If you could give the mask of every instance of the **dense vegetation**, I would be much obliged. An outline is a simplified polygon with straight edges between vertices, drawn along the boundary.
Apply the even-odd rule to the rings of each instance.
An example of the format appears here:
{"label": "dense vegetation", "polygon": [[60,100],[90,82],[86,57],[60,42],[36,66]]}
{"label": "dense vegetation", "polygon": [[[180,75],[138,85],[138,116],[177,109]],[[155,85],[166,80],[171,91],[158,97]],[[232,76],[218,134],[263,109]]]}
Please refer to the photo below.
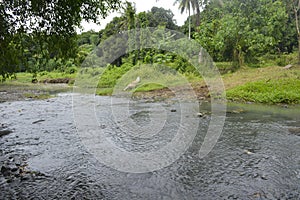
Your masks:
{"label": "dense vegetation", "polygon": [[28,71],[34,73],[45,70],[53,70],[67,64],[69,58],[75,57],[77,51],[76,34],[76,29],[80,24],[82,20],[92,21],[97,22],[98,17],[106,17],[112,11],[121,9],[121,0],[73,0],[67,1],[47,0],[5,0],[0,2],[0,74],[4,79],[19,71]]}
{"label": "dense vegetation", "polygon": [[[299,32],[300,0],[210,0],[175,0],[182,12],[187,11],[191,14],[182,27],[177,26],[172,12],[163,8],[153,7],[150,11],[137,13],[133,5],[127,2],[122,4],[120,0],[108,0],[104,1],[88,0],[58,1],[24,1],[20,0],[7,3],[0,3],[1,30],[0,35],[0,74],[3,80],[14,76],[16,72],[30,72],[33,76],[34,81],[54,72],[63,74],[67,76],[74,77],[82,62],[87,58],[91,51],[95,50],[97,56],[104,56],[115,52],[97,52],[97,45],[101,44],[111,36],[127,30],[150,27],[155,27],[162,30],[169,29],[182,32],[196,41],[207,50],[216,63],[222,74],[231,73],[244,66],[257,68],[268,66],[284,66],[288,64],[299,64],[300,55],[296,60],[299,49],[300,31]],[[201,80],[200,75],[187,60],[178,55],[158,49],[138,49],[129,48],[126,54],[115,60],[111,64],[103,73],[97,87],[104,89],[98,92],[104,94],[109,94],[119,78],[132,68],[144,64],[164,64],[184,75],[191,80]],[[299,95],[285,98],[282,96],[289,96],[287,90],[295,89],[294,93],[298,92],[296,87],[299,76],[281,81],[270,80],[267,85],[262,81],[237,88],[228,92],[228,97],[233,100],[240,99],[247,101],[282,103],[297,103],[300,99]],[[95,21],[98,15],[105,17],[109,12],[116,10],[122,11],[121,17],[116,17],[100,32],[90,31],[76,34],[76,29],[82,19]],[[278,83],[285,84],[278,91],[286,91],[275,96],[269,95],[269,99],[262,99],[258,94],[278,88]],[[90,69],[90,73],[102,73],[101,69]],[[155,89],[155,87],[147,86],[148,88]],[[22,23],[26,20],[31,23]],[[113,44],[117,49],[118,44]]]}

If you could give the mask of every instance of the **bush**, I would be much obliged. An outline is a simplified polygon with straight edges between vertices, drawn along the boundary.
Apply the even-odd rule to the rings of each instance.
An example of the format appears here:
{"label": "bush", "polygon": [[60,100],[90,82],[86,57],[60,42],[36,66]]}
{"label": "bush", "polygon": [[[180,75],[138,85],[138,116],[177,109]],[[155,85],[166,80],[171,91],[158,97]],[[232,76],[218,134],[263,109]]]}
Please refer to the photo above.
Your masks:
{"label": "bush", "polygon": [[231,73],[235,71],[236,71],[236,70],[235,66],[234,68],[231,62],[216,62],[215,64],[218,69],[221,75],[222,74]]}
{"label": "bush", "polygon": [[73,66],[72,67],[68,67],[65,71],[65,73],[70,74],[75,74],[77,71],[77,67]]}

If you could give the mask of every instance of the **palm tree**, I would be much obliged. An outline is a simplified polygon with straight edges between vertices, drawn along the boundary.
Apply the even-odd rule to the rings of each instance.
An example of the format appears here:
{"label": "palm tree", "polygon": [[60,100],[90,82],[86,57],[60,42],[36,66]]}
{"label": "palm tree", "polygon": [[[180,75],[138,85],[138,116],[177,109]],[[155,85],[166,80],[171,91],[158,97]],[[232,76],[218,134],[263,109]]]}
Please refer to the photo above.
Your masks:
{"label": "palm tree", "polygon": [[196,26],[200,25],[199,24],[200,10],[200,4],[199,0],[175,0],[174,4],[175,4],[179,3],[179,8],[181,11],[182,14],[186,9],[188,11],[189,17],[188,16],[189,22],[189,40],[191,37],[191,18],[190,13],[192,9],[194,13],[196,11],[197,18],[196,21]]}

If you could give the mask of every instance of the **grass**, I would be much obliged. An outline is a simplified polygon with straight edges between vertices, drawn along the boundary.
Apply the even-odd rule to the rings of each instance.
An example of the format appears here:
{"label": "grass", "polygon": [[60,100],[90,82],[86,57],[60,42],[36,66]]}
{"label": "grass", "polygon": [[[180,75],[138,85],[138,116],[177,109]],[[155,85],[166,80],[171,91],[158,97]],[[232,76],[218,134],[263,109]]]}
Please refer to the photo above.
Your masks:
{"label": "grass", "polygon": [[247,83],[259,81],[278,80],[288,78],[293,79],[295,80],[300,79],[300,69],[298,65],[294,67],[289,70],[284,70],[282,67],[272,66],[273,67],[255,68],[243,67],[238,70],[234,73],[227,74],[222,76],[222,77],[226,90],[229,90],[235,87],[243,85]]}
{"label": "grass", "polygon": [[[111,69],[105,71],[101,76],[96,93],[96,94],[101,95],[109,95],[115,93],[122,92],[125,87],[139,76],[141,79],[141,81],[133,91],[134,92],[144,92],[156,90],[161,89],[167,87],[171,87],[183,85],[188,83],[188,80],[196,80],[195,76],[189,75],[189,78],[179,74],[175,70],[158,64],[156,65],[141,64],[133,67],[127,67],[123,69],[120,67],[115,67]],[[196,79],[199,80],[199,78]]]}
{"label": "grass", "polygon": [[[70,74],[62,72],[58,72],[54,71],[52,72],[48,72],[44,71],[46,72],[41,72],[37,74],[37,77],[36,77],[38,81],[42,82],[47,79],[51,79],[66,78],[74,79],[76,76],[76,74]],[[19,85],[31,85],[33,77],[34,76],[30,73],[26,73],[22,72],[23,73],[17,73],[16,75],[16,79],[8,79],[3,83],[1,84]]]}
{"label": "grass", "polygon": [[[66,92],[71,90],[71,87],[67,85],[58,84],[54,84],[32,83],[32,74],[28,73],[17,73],[16,75],[16,79],[8,79],[4,82],[0,82],[0,91],[9,91],[14,94],[19,94],[16,96],[22,96],[26,98],[39,99],[39,100],[51,98],[54,94],[62,92]],[[75,75],[70,75],[62,73],[56,72],[48,72],[46,73],[38,74],[37,79],[40,81],[47,79],[54,78],[58,78],[75,77]],[[18,98],[13,95],[8,99],[13,100],[17,100]]]}
{"label": "grass", "polygon": [[223,79],[226,90],[227,99],[234,101],[243,102],[252,102],[268,104],[293,104],[300,103],[300,70],[299,66],[294,66],[292,69],[286,70],[281,67],[275,67],[255,68],[249,68],[245,67],[232,74],[227,74],[223,76]]}
{"label": "grass", "polygon": [[246,84],[232,89],[227,91],[227,97],[229,100],[240,101],[247,101],[259,103],[278,104],[284,103],[285,104],[293,104],[300,103],[300,79],[284,78],[284,79],[265,81],[259,81],[247,83]]}
{"label": "grass", "polygon": [[96,90],[96,94],[102,96],[107,96],[112,94],[113,92],[113,88],[97,88]]}
{"label": "grass", "polygon": [[232,67],[232,63],[230,62],[216,62],[215,64],[218,69],[220,73],[220,74],[224,74],[231,73],[235,71],[234,67]]}
{"label": "grass", "polygon": [[[84,84],[91,89],[96,88],[96,94],[101,95],[110,95],[114,93],[120,92],[139,75],[142,80],[132,92],[145,92],[170,87],[182,86],[188,83],[201,85],[205,85],[204,79],[191,73],[179,74],[174,70],[159,64],[148,65],[142,64],[135,66],[129,64],[125,64],[120,67],[115,67],[109,66],[105,68],[84,68],[80,69],[78,74],[71,74],[59,72],[42,72],[37,74],[37,80],[42,81],[48,79],[65,78],[76,79],[76,85]],[[227,98],[232,101],[243,102],[254,102],[268,104],[279,104],[277,103],[293,104],[300,103],[300,66],[295,66],[288,70],[286,70],[281,67],[276,66],[255,68],[251,67],[242,67],[235,71],[232,70],[230,63],[223,62],[221,63],[216,63],[217,68],[222,71],[222,78],[226,91]],[[28,89],[47,91],[64,91],[66,88],[57,87],[53,84],[31,84],[32,74],[26,73],[17,73],[17,79],[12,79],[0,84],[2,90],[12,86],[21,89]],[[35,96],[29,92],[26,96],[36,98],[47,98],[47,96]],[[294,57],[289,55],[283,58],[288,61]]]}

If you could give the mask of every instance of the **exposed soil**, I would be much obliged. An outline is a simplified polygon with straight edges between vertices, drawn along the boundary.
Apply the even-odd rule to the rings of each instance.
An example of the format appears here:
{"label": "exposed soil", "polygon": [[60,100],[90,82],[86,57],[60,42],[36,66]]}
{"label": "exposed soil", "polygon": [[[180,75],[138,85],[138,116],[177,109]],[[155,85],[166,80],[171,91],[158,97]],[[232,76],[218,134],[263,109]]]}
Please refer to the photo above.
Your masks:
{"label": "exposed soil", "polygon": [[72,82],[74,82],[74,80],[70,78],[58,78],[54,79],[46,79],[40,82],[44,83],[59,84],[68,84]]}
{"label": "exposed soil", "polygon": [[[206,85],[194,84],[191,88],[181,87],[177,87],[172,91],[171,89],[167,88],[145,92],[138,92],[134,93],[134,98],[141,99],[145,99],[162,100],[175,97],[175,96],[180,99],[192,99],[205,100],[210,98],[208,87]],[[176,91],[176,96],[175,94]]]}

